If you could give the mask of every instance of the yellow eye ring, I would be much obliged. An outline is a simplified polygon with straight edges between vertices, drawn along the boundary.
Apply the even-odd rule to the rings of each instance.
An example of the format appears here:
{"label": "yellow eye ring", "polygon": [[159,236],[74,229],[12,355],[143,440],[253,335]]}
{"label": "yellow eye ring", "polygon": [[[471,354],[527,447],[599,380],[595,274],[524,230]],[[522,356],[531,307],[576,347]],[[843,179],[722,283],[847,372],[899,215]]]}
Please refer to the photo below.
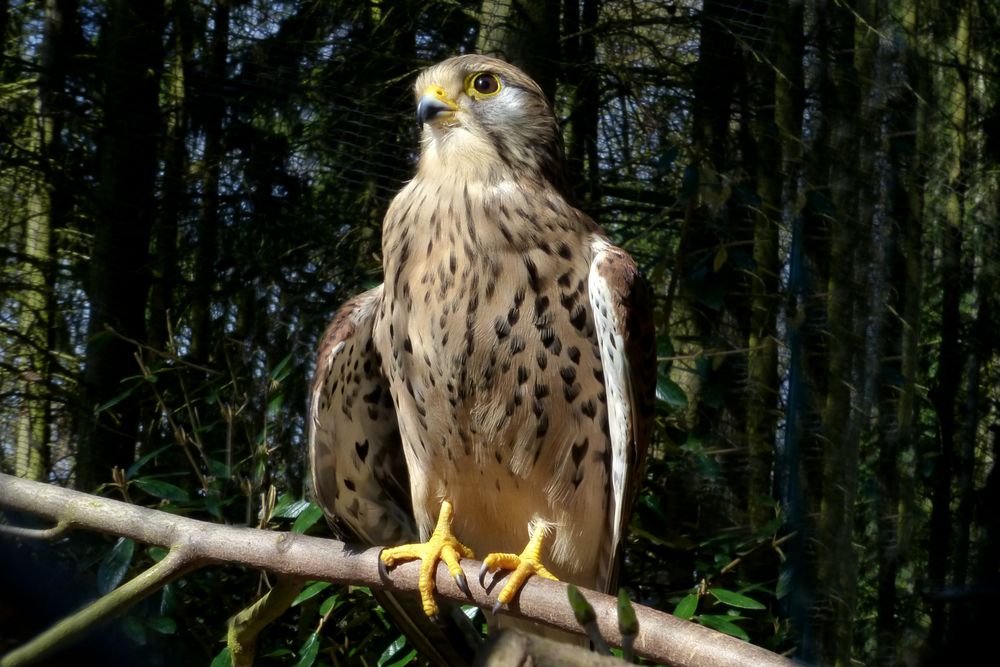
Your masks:
{"label": "yellow eye ring", "polygon": [[476,72],[467,77],[465,83],[465,91],[472,97],[476,99],[481,99],[494,96],[502,90],[502,83],[500,79],[496,74],[489,72]]}

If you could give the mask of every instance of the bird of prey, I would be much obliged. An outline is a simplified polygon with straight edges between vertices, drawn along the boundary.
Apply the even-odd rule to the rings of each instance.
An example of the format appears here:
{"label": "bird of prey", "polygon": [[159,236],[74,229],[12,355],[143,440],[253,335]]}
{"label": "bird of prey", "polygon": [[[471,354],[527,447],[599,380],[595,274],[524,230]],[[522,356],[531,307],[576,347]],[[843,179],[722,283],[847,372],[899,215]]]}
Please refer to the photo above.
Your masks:
{"label": "bird of prey", "polygon": [[321,340],[311,394],[309,450],[314,497],[345,535],[372,545],[411,543],[383,550],[381,560],[388,565],[407,558],[424,559],[420,586],[424,613],[434,617],[433,573],[440,558],[465,588],[458,560],[485,554],[484,569],[514,569],[496,604],[508,603],[531,573],[606,591],[614,585],[623,536],[637,488],[651,426],[656,366],[649,291],[628,254],[613,244],[590,218],[573,206],[563,173],[559,125],[540,87],[519,68],[490,57],[463,54],[423,70],[415,84],[417,118],[423,129],[416,175],[393,199],[382,225],[384,283],[344,303]]}

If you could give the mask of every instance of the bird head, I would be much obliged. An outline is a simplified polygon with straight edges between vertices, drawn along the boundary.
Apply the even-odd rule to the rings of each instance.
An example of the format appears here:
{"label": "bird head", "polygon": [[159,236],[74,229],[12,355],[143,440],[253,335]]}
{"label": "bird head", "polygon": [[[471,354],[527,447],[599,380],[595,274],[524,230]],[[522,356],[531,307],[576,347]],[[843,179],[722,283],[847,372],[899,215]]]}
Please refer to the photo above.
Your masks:
{"label": "bird head", "polygon": [[430,169],[446,178],[537,178],[547,180],[558,186],[562,186],[562,144],[558,123],[539,85],[518,68],[498,59],[477,55],[463,55],[446,60],[427,69],[419,75],[414,90],[417,103],[417,117],[423,128],[420,173]]}

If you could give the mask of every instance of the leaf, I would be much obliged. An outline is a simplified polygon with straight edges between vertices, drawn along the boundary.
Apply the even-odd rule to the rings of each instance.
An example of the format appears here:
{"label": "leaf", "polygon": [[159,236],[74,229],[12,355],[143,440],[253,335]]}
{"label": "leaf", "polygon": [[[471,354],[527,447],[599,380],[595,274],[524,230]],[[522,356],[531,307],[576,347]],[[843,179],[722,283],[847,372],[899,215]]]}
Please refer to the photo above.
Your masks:
{"label": "leaf", "polygon": [[664,523],[669,522],[662,506],[661,499],[651,493],[643,492],[640,496],[638,502],[641,507],[647,508],[654,513],[656,517]]}
{"label": "leaf", "polygon": [[687,407],[688,401],[685,393],[682,388],[669,378],[666,372],[660,372],[657,374],[656,393],[656,398],[675,408]]}
{"label": "leaf", "polygon": [[778,600],[783,599],[792,589],[792,570],[789,566],[782,569],[778,579],[775,595]]}
{"label": "leaf", "polygon": [[406,644],[406,640],[405,636],[401,635],[386,648],[380,656],[377,662],[377,667],[386,667],[389,663],[390,660],[394,659],[397,654],[402,651]]}
{"label": "leaf", "polygon": [[232,661],[229,647],[226,646],[215,656],[210,664],[210,667],[231,667]]}
{"label": "leaf", "polygon": [[656,349],[657,357],[662,358],[673,356],[675,352],[671,337],[667,335],[656,336]]}
{"label": "leaf", "polygon": [[154,616],[146,619],[146,625],[156,632],[167,635],[174,634],[177,628],[176,623],[173,619],[167,616]]}
{"label": "leaf", "polygon": [[725,246],[720,246],[713,259],[713,272],[718,273],[726,263],[728,259],[728,252]]}
{"label": "leaf", "polygon": [[291,606],[296,606],[305,601],[317,595],[324,590],[333,584],[329,582],[321,581],[316,581],[307,585],[305,589],[294,599]]}
{"label": "leaf", "polygon": [[310,667],[314,664],[320,648],[319,637],[317,633],[313,631],[299,649],[299,660],[295,663],[295,667]]}
{"label": "leaf", "polygon": [[271,381],[280,382],[286,378],[290,372],[289,364],[293,359],[293,354],[290,353],[279,361],[270,372]]}
{"label": "leaf", "polygon": [[699,596],[693,593],[682,598],[673,611],[673,615],[686,620],[690,620],[694,614],[698,606]]}
{"label": "leaf", "polygon": [[263,654],[264,657],[281,657],[290,656],[294,655],[294,652],[287,648],[281,647]]}
{"label": "leaf", "polygon": [[172,583],[165,585],[162,591],[159,607],[159,614],[162,616],[168,616],[172,614],[176,606],[176,586]]}
{"label": "leaf", "polygon": [[225,479],[229,479],[231,476],[231,472],[228,466],[224,462],[213,459],[209,459],[207,462],[209,474],[216,478]]}
{"label": "leaf", "polygon": [[319,610],[320,616],[325,616],[330,613],[335,606],[339,602],[340,598],[339,594],[334,594],[326,599],[321,605]]}
{"label": "leaf", "polygon": [[284,402],[284,394],[278,394],[269,401],[267,408],[267,415],[270,417],[276,417],[280,412]]}
{"label": "leaf", "polygon": [[272,518],[278,518],[295,519],[310,506],[310,501],[303,499],[297,499],[292,493],[282,493],[279,497],[274,509],[271,514]]}
{"label": "leaf", "polygon": [[131,539],[121,537],[102,560],[98,570],[97,585],[99,593],[104,595],[115,589],[121,582],[128,570],[133,557],[134,543]]}
{"label": "leaf", "polygon": [[206,510],[215,518],[222,521],[222,513],[218,491],[214,489],[210,489],[208,493],[204,495],[204,505]]}
{"label": "leaf", "polygon": [[94,416],[98,415],[116,405],[130,396],[134,392],[138,385],[137,384],[128,388],[119,394],[94,409]]}
{"label": "leaf", "polygon": [[126,480],[131,480],[135,475],[146,463],[171,447],[173,445],[167,445],[148,453],[141,457],[127,469],[125,476]]}
{"label": "leaf", "polygon": [[697,620],[705,626],[746,641],[749,641],[749,636],[745,631],[730,620],[731,617],[715,615],[700,615]]}
{"label": "leaf", "polygon": [[183,489],[173,484],[161,480],[145,478],[138,478],[131,481],[137,486],[145,492],[153,496],[176,503],[186,503],[190,501],[189,494]]}
{"label": "leaf", "polygon": [[310,502],[310,506],[299,514],[292,527],[292,532],[297,533],[303,533],[307,530],[323,517],[323,512],[319,507]]}
{"label": "leaf", "polygon": [[148,555],[156,562],[160,561],[170,552],[167,548],[159,546],[150,546],[147,550]]}
{"label": "leaf", "polygon": [[411,649],[408,653],[398,660],[390,663],[386,663],[383,667],[401,667],[405,665],[409,664],[415,660],[417,653],[415,649]]}
{"label": "leaf", "polygon": [[766,609],[765,605],[751,598],[735,592],[720,588],[713,588],[709,591],[718,601],[728,606],[746,609]]}
{"label": "leaf", "polygon": [[147,643],[147,635],[146,628],[136,616],[129,614],[122,619],[121,626],[124,630],[125,634],[136,644],[144,647]]}

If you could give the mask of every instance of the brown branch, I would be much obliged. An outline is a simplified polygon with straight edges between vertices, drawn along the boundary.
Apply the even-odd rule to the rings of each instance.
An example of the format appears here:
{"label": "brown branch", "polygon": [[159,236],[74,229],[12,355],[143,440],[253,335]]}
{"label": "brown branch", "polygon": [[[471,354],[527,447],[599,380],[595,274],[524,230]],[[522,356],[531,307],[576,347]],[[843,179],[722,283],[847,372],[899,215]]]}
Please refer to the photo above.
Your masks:
{"label": "brown branch", "polygon": [[57,524],[51,527],[43,529],[37,529],[0,524],[0,535],[23,538],[43,540],[53,540],[61,536],[65,533],[72,527],[68,521],[60,520]]}
{"label": "brown branch", "polygon": [[[216,563],[236,563],[282,575],[416,594],[419,562],[404,563],[395,567],[387,580],[380,577],[378,565],[379,547],[360,548],[332,540],[290,533],[214,524],[49,485],[0,474],[0,508],[22,511],[81,528],[171,548],[183,553],[185,570]],[[633,644],[636,654],[665,664],[691,667],[732,665],[787,666],[793,663],[769,651],[662,612],[635,605],[640,630]],[[536,577],[528,581],[511,609],[500,613],[529,618],[563,630],[582,633],[572,614],[563,584]],[[436,578],[438,596],[488,609],[493,606],[497,582],[493,582],[487,590],[472,585],[470,599],[456,585],[445,567],[438,568]],[[592,591],[583,591],[595,610],[600,631],[610,645],[620,646],[622,640],[617,624],[616,598]],[[480,562],[467,560],[462,562],[468,582],[477,581]]]}

